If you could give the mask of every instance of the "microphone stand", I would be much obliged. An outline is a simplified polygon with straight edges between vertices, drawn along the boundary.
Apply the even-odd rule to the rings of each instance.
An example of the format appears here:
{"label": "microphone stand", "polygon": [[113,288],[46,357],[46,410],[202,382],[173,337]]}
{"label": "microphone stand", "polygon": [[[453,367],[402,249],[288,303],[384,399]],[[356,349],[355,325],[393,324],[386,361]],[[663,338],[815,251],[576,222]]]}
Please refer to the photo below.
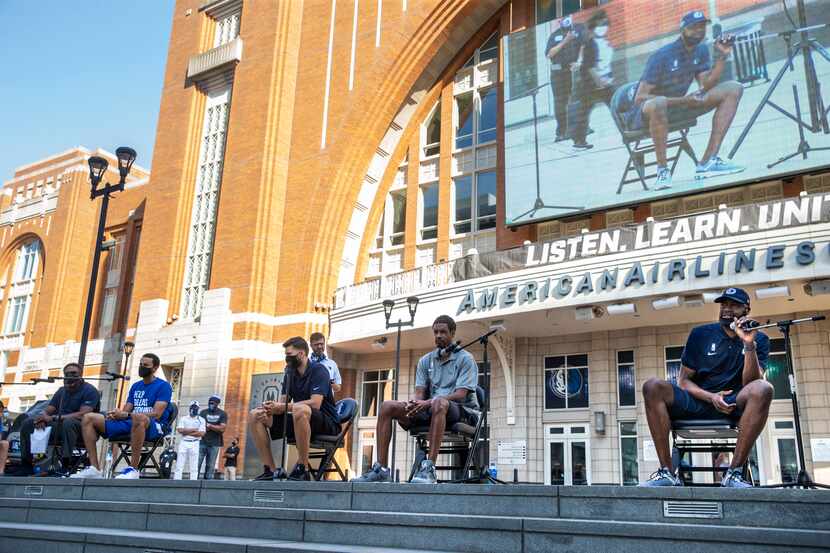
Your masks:
{"label": "microphone stand", "polygon": [[[472,345],[479,343],[483,345],[483,358],[482,365],[484,372],[484,405],[479,406],[481,411],[479,424],[476,425],[476,430],[472,439],[473,446],[467,457],[461,478],[452,482],[459,483],[476,483],[505,484],[507,483],[494,477],[489,473],[489,422],[488,418],[490,397],[490,366],[488,353],[489,349],[489,338],[502,328],[494,328],[486,333],[465,344],[451,347],[451,351],[465,350]],[[468,472],[472,469],[473,456],[478,453],[479,443],[483,438],[487,439],[487,447],[484,451],[482,466],[478,475],[470,477]]]}
{"label": "microphone stand", "polygon": [[[286,367],[283,385],[284,385],[285,397],[282,428],[281,466],[275,469],[273,475],[273,480],[285,480],[289,477],[285,467],[287,460],[287,433],[288,407],[291,389],[291,373],[294,369]],[[292,425],[293,427],[293,418]]]}

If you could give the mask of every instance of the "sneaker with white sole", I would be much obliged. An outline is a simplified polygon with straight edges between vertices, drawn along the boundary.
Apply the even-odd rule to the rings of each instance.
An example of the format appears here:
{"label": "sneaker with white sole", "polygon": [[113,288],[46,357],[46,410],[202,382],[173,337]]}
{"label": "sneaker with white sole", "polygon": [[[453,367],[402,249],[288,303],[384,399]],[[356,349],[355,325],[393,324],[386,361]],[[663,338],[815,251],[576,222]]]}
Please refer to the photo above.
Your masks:
{"label": "sneaker with white sole", "polygon": [[722,487],[737,488],[750,488],[754,486],[751,483],[744,480],[742,468],[729,468],[726,472],[722,480],[721,485]]}
{"label": "sneaker with white sole", "polygon": [[126,467],[119,475],[114,478],[117,479],[139,479],[140,475],[139,471],[132,467]]}
{"label": "sneaker with white sole", "polygon": [[739,165],[723,159],[715,155],[705,163],[701,163],[696,166],[695,179],[702,179],[737,173],[741,172],[745,170],[745,166]]}
{"label": "sneaker with white sole", "polygon": [[668,167],[659,167],[657,174],[657,178],[655,182],[655,190],[665,190],[671,188],[672,182],[672,174]]}
{"label": "sneaker with white sole", "polygon": [[426,459],[421,462],[419,470],[412,478],[410,482],[414,484],[436,484],[437,480],[434,463],[430,459]]}
{"label": "sneaker with white sole", "polygon": [[70,478],[81,478],[100,479],[104,477],[101,471],[92,466],[89,466],[75,473],[70,475]]}
{"label": "sneaker with white sole", "polygon": [[639,484],[639,487],[676,487],[683,486],[683,482],[678,477],[674,475],[672,471],[665,467],[663,467],[651,475],[651,476],[648,480]]}

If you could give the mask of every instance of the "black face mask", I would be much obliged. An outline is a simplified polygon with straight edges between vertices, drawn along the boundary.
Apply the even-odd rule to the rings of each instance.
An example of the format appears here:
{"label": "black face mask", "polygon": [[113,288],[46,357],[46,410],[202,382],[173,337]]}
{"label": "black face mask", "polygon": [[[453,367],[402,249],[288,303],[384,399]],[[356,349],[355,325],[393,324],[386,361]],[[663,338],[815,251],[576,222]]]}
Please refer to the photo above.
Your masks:
{"label": "black face mask", "polygon": [[198,407],[194,406],[190,408],[190,414],[193,418],[194,417],[198,416]]}
{"label": "black face mask", "polygon": [[706,35],[700,36],[695,36],[683,35],[682,39],[687,47],[694,47],[701,43],[704,39]]}
{"label": "black face mask", "polygon": [[297,369],[301,364],[298,356],[294,355],[288,355],[284,357],[287,366],[293,369]]}
{"label": "black face mask", "polygon": [[153,367],[146,367],[142,365],[143,366],[139,366],[139,376],[143,378],[145,378],[153,374]]}

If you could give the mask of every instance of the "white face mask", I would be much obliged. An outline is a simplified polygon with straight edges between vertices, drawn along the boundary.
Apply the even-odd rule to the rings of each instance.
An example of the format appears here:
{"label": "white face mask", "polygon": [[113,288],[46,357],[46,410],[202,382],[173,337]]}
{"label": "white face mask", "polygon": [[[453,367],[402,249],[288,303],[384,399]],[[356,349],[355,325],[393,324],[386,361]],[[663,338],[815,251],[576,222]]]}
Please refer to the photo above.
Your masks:
{"label": "white face mask", "polygon": [[599,26],[594,29],[594,34],[599,37],[605,37],[607,34],[609,26],[605,25],[603,26]]}

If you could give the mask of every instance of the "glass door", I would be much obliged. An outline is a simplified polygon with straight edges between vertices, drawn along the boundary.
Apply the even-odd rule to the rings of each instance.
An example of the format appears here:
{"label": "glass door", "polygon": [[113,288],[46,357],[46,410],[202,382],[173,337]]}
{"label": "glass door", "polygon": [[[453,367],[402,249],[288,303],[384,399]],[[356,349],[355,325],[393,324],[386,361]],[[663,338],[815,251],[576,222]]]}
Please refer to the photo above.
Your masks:
{"label": "glass door", "polygon": [[797,481],[799,463],[797,451],[797,446],[794,431],[794,423],[791,419],[772,420],[772,456],[774,468],[772,477],[782,483],[791,483]]}
{"label": "glass door", "polygon": [[551,485],[590,485],[590,447],[588,429],[588,425],[550,425],[546,427],[545,470],[545,483]]}

